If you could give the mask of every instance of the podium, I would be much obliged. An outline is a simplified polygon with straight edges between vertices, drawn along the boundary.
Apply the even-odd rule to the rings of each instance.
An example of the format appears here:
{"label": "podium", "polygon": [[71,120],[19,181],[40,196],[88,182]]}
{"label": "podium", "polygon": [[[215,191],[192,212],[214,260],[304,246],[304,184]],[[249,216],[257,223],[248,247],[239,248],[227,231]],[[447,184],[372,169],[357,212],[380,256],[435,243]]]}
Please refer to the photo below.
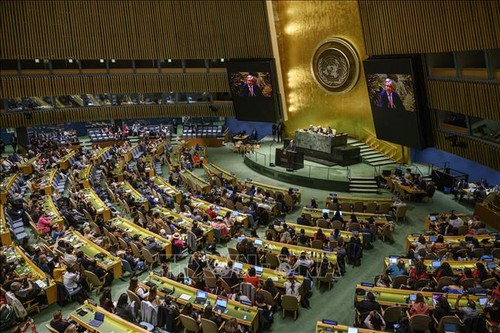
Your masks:
{"label": "podium", "polygon": [[301,152],[286,151],[284,148],[276,148],[275,155],[275,165],[295,170],[299,169],[304,168],[304,154]]}

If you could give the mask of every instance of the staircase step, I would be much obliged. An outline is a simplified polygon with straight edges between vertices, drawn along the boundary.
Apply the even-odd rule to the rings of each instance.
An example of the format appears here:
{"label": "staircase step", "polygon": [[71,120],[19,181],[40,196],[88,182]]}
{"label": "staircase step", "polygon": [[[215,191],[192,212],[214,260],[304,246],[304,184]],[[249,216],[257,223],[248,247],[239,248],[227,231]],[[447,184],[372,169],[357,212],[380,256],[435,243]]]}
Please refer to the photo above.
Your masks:
{"label": "staircase step", "polygon": [[374,181],[374,177],[364,176],[357,176],[353,177],[350,177],[351,181],[354,180],[360,180],[364,181],[369,180]]}
{"label": "staircase step", "polygon": [[387,161],[394,162],[385,156],[377,156],[375,157],[363,158],[369,163],[370,163],[382,161]]}
{"label": "staircase step", "polygon": [[374,151],[368,151],[370,152],[362,153],[361,152],[361,156],[366,159],[369,158],[379,157],[383,157],[388,158],[384,155],[379,153],[380,152]]}
{"label": "staircase step", "polygon": [[350,187],[357,188],[378,188],[378,187],[377,183],[371,184],[355,184],[351,183],[350,186]]}
{"label": "staircase step", "polygon": [[362,189],[354,188],[350,188],[349,191],[351,192],[368,193],[378,193],[378,189]]}
{"label": "staircase step", "polygon": [[379,166],[388,165],[397,164],[397,162],[390,160],[386,160],[388,161],[379,161],[368,163],[372,166]]}

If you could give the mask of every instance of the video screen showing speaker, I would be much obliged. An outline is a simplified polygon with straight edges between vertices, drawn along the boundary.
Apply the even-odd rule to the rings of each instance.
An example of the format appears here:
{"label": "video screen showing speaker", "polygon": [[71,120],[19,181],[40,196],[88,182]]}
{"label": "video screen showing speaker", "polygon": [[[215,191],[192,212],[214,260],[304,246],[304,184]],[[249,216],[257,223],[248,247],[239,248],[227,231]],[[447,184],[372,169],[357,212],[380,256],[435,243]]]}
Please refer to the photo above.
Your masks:
{"label": "video screen showing speaker", "polygon": [[422,128],[421,107],[418,102],[419,90],[417,88],[420,83],[419,75],[415,75],[418,68],[414,58],[407,57],[403,58],[375,58],[364,61],[365,74],[367,82],[369,96],[377,138],[410,147],[421,149],[426,146]]}
{"label": "video screen showing speaker", "polygon": [[267,122],[277,122],[278,108],[275,78],[273,61],[269,59],[260,60],[230,60],[227,65],[227,70],[229,81],[236,117],[237,120]]}

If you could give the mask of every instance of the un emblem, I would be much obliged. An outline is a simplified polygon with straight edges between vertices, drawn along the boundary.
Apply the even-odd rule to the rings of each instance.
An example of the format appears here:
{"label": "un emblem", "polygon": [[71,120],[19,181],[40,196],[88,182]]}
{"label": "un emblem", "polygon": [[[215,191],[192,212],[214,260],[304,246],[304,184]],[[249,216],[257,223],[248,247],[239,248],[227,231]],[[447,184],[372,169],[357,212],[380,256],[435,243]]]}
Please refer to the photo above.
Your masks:
{"label": "un emblem", "polygon": [[329,38],[318,45],[314,51],[311,63],[311,70],[315,80],[321,88],[331,93],[339,93],[349,91],[357,83],[359,76],[359,58],[354,48],[345,40],[338,38]]}

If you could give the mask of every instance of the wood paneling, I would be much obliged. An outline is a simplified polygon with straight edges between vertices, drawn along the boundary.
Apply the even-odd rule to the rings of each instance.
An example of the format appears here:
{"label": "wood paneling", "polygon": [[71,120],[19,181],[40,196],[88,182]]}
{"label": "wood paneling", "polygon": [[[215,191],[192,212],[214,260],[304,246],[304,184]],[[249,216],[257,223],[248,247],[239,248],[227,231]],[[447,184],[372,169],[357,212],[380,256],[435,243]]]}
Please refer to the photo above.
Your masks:
{"label": "wood paneling", "polygon": [[488,82],[470,82],[456,81],[434,80],[428,79],[426,85],[427,97],[429,108],[433,109],[444,110],[497,121],[500,122],[500,85]]}
{"label": "wood paneling", "polygon": [[[212,117],[216,116],[225,117],[234,117],[233,103],[214,103],[218,110],[216,113],[209,109],[209,104],[175,104],[153,105],[130,105],[122,106],[62,109],[52,110],[37,111],[22,113],[7,113],[0,117],[0,127],[4,128],[11,127],[20,127],[31,126],[37,124],[60,124],[70,122],[93,120],[125,119],[146,118],[161,118],[189,116],[194,117]],[[32,115],[27,118],[27,114]]]}
{"label": "wood paneling", "polygon": [[12,0],[0,2],[0,39],[2,43],[0,50],[0,59],[32,59],[36,58],[55,59],[164,59],[168,58],[179,59],[254,58],[260,57],[271,58],[272,52],[265,0],[205,1],[207,0],[187,1],[182,0],[168,1],[126,1],[56,0],[52,1],[38,0],[25,1]]}
{"label": "wood paneling", "polygon": [[0,77],[0,84],[2,88],[0,92],[0,98],[7,98],[53,96],[80,94],[119,93],[155,93],[167,91],[182,92],[229,92],[227,73],[194,73],[192,74],[162,74],[114,75],[80,75],[26,76],[10,76]]}
{"label": "wood paneling", "polygon": [[452,0],[406,1],[382,0],[358,0],[366,47],[368,55],[427,53],[469,50],[479,50],[500,48],[500,1],[482,0],[464,0],[460,1]]}

